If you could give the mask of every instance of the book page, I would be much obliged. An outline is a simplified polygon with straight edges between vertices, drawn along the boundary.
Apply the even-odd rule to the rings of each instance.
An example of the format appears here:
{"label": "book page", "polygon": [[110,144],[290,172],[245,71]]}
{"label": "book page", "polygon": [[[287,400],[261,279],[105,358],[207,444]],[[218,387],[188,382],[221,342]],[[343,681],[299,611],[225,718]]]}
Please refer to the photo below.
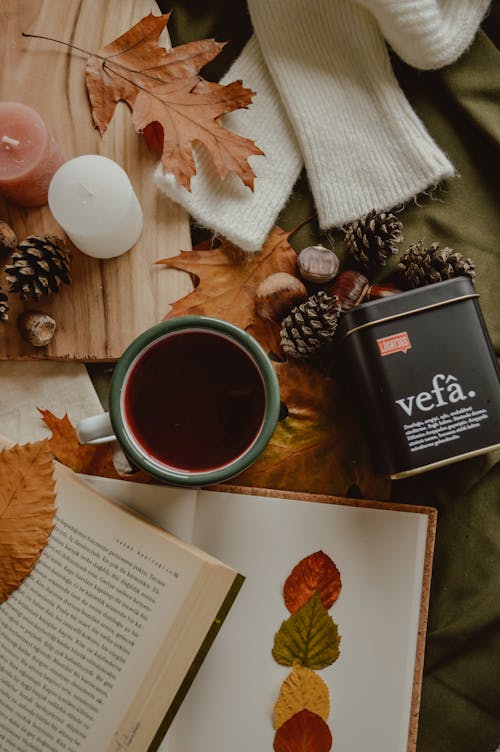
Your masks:
{"label": "book page", "polygon": [[428,518],[426,514],[390,510],[255,497],[205,491],[199,493],[192,542],[231,564],[246,576],[245,584],[213,647],[160,748],[161,752],[253,752],[273,749],[272,712],[282,684],[291,669],[277,664],[272,655],[274,636],[289,615],[283,600],[283,585],[291,570],[302,558],[321,549],[331,557],[341,572],[342,588],[338,601],[328,610],[341,634],[340,655],[334,664],[318,672],[330,689],[331,711],[327,722],[332,732],[335,752],[349,752],[368,749],[374,752],[406,752]]}
{"label": "book page", "polygon": [[[96,495],[66,469],[56,467],[57,508],[56,526],[30,577],[0,606],[0,684],[3,693],[0,708],[0,748],[14,752],[65,752],[144,749],[144,736],[151,738],[157,727],[142,730],[140,712],[119,726],[138,691],[148,694],[147,672],[161,653],[163,672],[170,675],[170,687],[161,686],[162,696],[154,699],[164,713],[192,662],[235,575],[230,569],[204,612],[202,605],[211,599],[202,597],[219,563]],[[173,640],[172,655],[165,648],[166,638]],[[194,613],[192,629],[189,620],[190,613]],[[148,680],[153,687],[158,678]]]}

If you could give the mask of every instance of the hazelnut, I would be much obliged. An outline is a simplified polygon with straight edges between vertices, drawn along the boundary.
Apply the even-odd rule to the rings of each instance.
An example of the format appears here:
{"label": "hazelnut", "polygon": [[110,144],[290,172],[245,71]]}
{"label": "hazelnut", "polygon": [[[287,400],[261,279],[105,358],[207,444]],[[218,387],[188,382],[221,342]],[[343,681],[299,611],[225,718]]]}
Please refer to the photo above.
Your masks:
{"label": "hazelnut", "polygon": [[6,250],[10,251],[14,249],[17,245],[17,239],[16,235],[13,230],[7,222],[0,220],[0,250]]}
{"label": "hazelnut", "polygon": [[26,311],[18,317],[17,324],[20,333],[23,339],[34,347],[43,347],[49,344],[53,337],[56,329],[56,321],[50,314],[40,311],[31,310],[33,311]]}
{"label": "hazelnut", "polygon": [[339,267],[339,259],[334,251],[326,248],[321,245],[309,246],[305,248],[298,254],[297,261],[299,272],[302,278],[308,281],[319,284],[331,281],[337,274]]}
{"label": "hazelnut", "polygon": [[330,295],[337,295],[341,310],[344,313],[363,301],[367,293],[369,285],[368,278],[360,272],[353,270],[346,270],[339,275],[328,291]]}
{"label": "hazelnut", "polygon": [[255,304],[258,315],[265,319],[268,319],[279,322],[294,307],[305,300],[308,296],[305,285],[297,278],[290,274],[283,272],[279,272],[270,275],[260,283],[256,290]]}

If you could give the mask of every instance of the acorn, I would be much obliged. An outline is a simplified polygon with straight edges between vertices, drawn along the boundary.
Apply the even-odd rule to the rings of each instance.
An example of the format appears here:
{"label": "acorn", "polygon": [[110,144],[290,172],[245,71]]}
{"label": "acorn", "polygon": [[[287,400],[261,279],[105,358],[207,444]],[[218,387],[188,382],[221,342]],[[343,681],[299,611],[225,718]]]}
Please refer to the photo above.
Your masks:
{"label": "acorn", "polygon": [[0,250],[5,251],[10,251],[17,247],[17,239],[16,235],[14,231],[6,221],[0,220]]}
{"label": "acorn", "polygon": [[344,313],[360,303],[365,299],[369,286],[368,278],[360,272],[355,270],[346,270],[339,275],[333,284],[329,287],[328,291],[330,295],[336,295],[339,301],[341,313]]}
{"label": "acorn", "polygon": [[373,284],[369,286],[366,295],[366,299],[368,301],[392,296],[398,294],[403,291],[394,285],[390,283],[386,283],[384,284]]}
{"label": "acorn", "polygon": [[42,311],[30,310],[23,313],[17,318],[17,325],[22,338],[34,347],[43,347],[49,344],[53,337],[56,329],[56,321],[51,315]]}
{"label": "acorn", "polygon": [[338,271],[340,262],[335,252],[321,245],[304,247],[297,256],[297,264],[300,275],[303,279],[313,283],[322,284],[329,282],[336,276]]}
{"label": "acorn", "polygon": [[282,272],[277,272],[266,277],[259,285],[256,290],[255,304],[258,315],[265,319],[280,322],[289,311],[308,297],[307,289],[301,280],[288,273]]}

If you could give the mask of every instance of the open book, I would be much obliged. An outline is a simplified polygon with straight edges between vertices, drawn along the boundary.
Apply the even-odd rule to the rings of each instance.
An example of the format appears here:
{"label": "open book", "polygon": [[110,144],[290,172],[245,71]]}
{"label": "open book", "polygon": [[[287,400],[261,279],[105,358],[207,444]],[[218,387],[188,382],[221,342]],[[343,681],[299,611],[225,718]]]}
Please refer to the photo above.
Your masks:
{"label": "open book", "polygon": [[415,749],[436,514],[432,508],[228,487],[196,491],[155,486],[138,487],[132,483],[96,478],[86,478],[98,491],[134,508],[244,574],[245,582],[159,749],[164,752],[273,752],[273,709],[282,684],[290,670],[272,659],[273,638],[288,615],[283,601],[283,584],[297,561],[320,549],[330,556],[340,571],[343,589],[330,611],[341,635],[339,659],[319,673],[330,689],[331,708],[328,723],[333,735],[333,752],[408,752]]}
{"label": "open book", "polygon": [[31,574],[0,607],[0,751],[5,752],[138,752],[157,747],[243,582],[241,575],[228,566],[99,495],[73,473],[56,462],[57,524]]}

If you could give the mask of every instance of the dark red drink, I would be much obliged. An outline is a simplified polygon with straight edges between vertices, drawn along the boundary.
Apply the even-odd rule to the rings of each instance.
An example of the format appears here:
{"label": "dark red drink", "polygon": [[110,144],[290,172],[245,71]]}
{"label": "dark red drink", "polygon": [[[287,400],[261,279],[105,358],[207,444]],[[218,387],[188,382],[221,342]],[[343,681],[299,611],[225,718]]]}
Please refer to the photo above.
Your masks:
{"label": "dark red drink", "polygon": [[143,451],[164,465],[181,470],[195,472],[212,470],[221,467],[241,455],[254,441],[263,422],[266,404],[265,386],[258,369],[244,349],[225,336],[201,330],[194,330],[170,334],[159,340],[138,358],[126,382],[124,400],[124,415],[130,432]]}

